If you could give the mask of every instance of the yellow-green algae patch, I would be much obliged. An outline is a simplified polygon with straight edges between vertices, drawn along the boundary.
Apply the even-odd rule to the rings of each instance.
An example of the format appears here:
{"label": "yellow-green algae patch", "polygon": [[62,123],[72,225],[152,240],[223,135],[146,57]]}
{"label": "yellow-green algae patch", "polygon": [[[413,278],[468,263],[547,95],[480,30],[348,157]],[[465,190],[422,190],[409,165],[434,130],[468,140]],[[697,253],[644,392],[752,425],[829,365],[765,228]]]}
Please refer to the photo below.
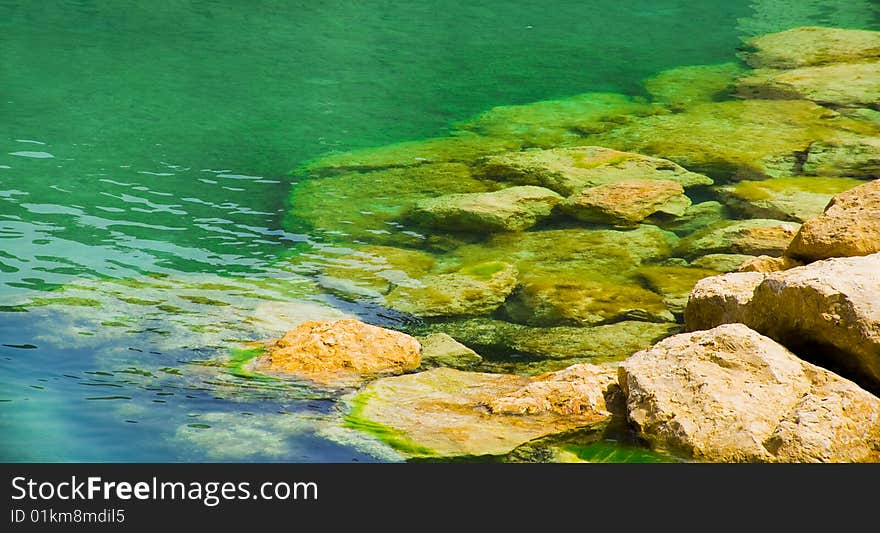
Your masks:
{"label": "yellow-green algae patch", "polygon": [[717,188],[720,197],[733,209],[748,216],[760,218],[770,218],[803,222],[822,213],[834,195],[865,183],[855,178],[832,177],[793,176],[759,181],[745,181]]}
{"label": "yellow-green algae patch", "polygon": [[644,84],[647,91],[655,101],[662,103],[675,110],[682,110],[693,104],[723,100],[729,96],[735,88],[736,79],[746,71],[742,66],[736,63],[724,63],[713,65],[694,65],[679,67],[663,71],[645,80]]}
{"label": "yellow-green algae patch", "polygon": [[363,416],[369,401],[376,397],[376,393],[361,392],[347,399],[348,410],[344,415],[344,427],[365,432],[373,436],[409,457],[433,457],[440,454],[428,448],[419,445],[410,439],[402,432],[370,420]]}

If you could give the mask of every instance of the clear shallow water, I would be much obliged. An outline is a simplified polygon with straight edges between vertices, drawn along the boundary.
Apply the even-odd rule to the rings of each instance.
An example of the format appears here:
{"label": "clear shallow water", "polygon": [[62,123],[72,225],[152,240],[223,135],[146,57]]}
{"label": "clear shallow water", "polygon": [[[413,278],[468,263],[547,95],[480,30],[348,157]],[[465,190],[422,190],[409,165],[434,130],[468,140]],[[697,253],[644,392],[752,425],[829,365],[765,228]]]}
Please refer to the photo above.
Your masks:
{"label": "clear shallow water", "polygon": [[[876,2],[733,2],[639,1],[621,8],[617,1],[553,2],[552,9],[529,2],[323,3],[170,1],[145,3],[109,1],[0,2],[0,307],[0,458],[7,460],[254,460],[335,461],[393,459],[351,435],[331,437],[334,404],[319,393],[291,386],[268,387],[205,365],[238,341],[277,333],[282,326],[267,319],[251,326],[245,321],[267,302],[326,302],[331,299],[306,281],[271,265],[281,254],[309,248],[312,236],[285,232],[280,226],[293,166],[329,152],[444,134],[452,123],[496,105],[523,103],[595,90],[639,94],[641,79],[675,65],[730,62],[742,37],[803,24],[879,28]],[[79,283],[78,301],[46,302],[55,287]],[[108,289],[107,280],[149,279],[162,274],[168,282]],[[294,288],[260,283],[265,278],[290,280]],[[223,278],[232,279],[237,289],[222,288]],[[349,313],[371,312],[348,304]]]}

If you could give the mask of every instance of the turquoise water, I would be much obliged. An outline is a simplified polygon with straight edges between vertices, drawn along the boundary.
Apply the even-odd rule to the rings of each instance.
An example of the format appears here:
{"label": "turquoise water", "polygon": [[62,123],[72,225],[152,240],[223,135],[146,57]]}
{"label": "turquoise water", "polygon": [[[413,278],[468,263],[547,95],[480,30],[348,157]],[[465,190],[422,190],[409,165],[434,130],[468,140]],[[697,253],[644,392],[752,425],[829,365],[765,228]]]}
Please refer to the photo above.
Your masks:
{"label": "turquoise water", "polygon": [[[332,396],[292,385],[262,384],[225,371],[219,379],[210,364],[238,341],[265,336],[272,324],[249,328],[242,322],[266,302],[330,303],[369,317],[370,309],[335,301],[304,279],[271,266],[281,254],[308,249],[314,238],[281,229],[292,167],[329,152],[446,134],[451,124],[495,105],[523,103],[597,90],[639,95],[641,79],[673,66],[727,62],[744,37],[808,23],[880,29],[877,3],[868,1],[828,2],[642,0],[625,4],[608,0],[572,2],[433,2],[113,1],[28,2],[0,0],[0,364],[0,459],[65,461],[222,460],[358,461],[395,459],[354,436],[334,433]],[[57,288],[72,285],[79,300],[48,302]],[[139,279],[138,286],[113,281]]]}

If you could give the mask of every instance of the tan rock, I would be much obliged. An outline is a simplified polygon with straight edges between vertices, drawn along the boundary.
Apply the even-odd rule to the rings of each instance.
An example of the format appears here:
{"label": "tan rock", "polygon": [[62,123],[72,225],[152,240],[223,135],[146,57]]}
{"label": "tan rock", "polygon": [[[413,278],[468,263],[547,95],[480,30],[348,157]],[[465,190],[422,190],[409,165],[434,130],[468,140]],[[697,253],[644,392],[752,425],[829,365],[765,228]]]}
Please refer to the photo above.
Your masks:
{"label": "tan rock", "polygon": [[741,322],[745,320],[746,309],[753,297],[755,289],[764,280],[764,275],[757,272],[744,272],[742,273],[730,273],[718,276],[705,278],[697,282],[690,294],[684,314],[686,330],[691,331],[707,329],[723,324]]}
{"label": "tan rock", "polygon": [[851,382],[823,369],[802,361],[782,346],[740,324],[728,324],[710,330],[672,336],[622,362],[619,371],[619,383],[626,397],[628,417],[642,435],[655,446],[692,456],[698,460],[724,462],[880,462],[880,400]]}
{"label": "tan rock", "polygon": [[753,50],[745,55],[747,63],[756,68],[788,69],[814,65],[820,65],[832,63],[850,62],[880,57],[880,32],[872,31],[806,26],[757,37],[746,42],[746,46]]}
{"label": "tan rock", "polygon": [[440,366],[463,369],[474,366],[482,362],[482,357],[473,350],[455,340],[454,338],[444,333],[434,333],[418,338],[421,345],[421,368],[430,368]]}
{"label": "tan rock", "polygon": [[308,379],[321,384],[334,384],[355,381],[365,376],[380,374],[397,374],[417,368],[420,363],[420,344],[416,339],[406,334],[371,325],[352,319],[330,321],[307,321],[289,331],[281,338],[269,343],[266,353],[251,361],[249,369],[256,372]]}
{"label": "tan rock", "polygon": [[765,254],[775,256],[782,255],[800,227],[797,223],[766,219],[747,219],[749,220],[720,221],[689,235],[681,240],[676,248],[679,255],[691,258],[712,253],[730,253],[754,255]]}
{"label": "tan rock", "polygon": [[692,261],[691,265],[698,268],[713,270],[720,273],[732,272],[736,271],[745,262],[754,259],[755,256],[744,254],[708,254],[697,258]]}
{"label": "tan rock", "polygon": [[785,270],[798,266],[802,266],[802,263],[789,257],[772,257],[764,255],[745,260],[738,268],[736,272],[750,272],[767,273]]}
{"label": "tan rock", "polygon": [[838,107],[877,107],[880,103],[880,61],[854,63],[843,63],[799,68],[791,70],[757,70],[751,75],[740,79],[737,88],[738,97],[754,99],[767,99],[810,100],[820,104]]}
{"label": "tan rock", "polygon": [[634,226],[654,214],[664,214],[673,217],[682,216],[691,203],[680,184],[669,180],[626,179],[613,183],[583,189],[566,199],[562,206],[564,211],[575,218],[588,223],[609,224],[623,226]]}
{"label": "tan rock", "polygon": [[617,371],[615,367],[586,364],[577,364],[562,370],[536,377],[532,382],[509,394],[495,398],[488,403],[489,411],[498,414],[538,414],[544,412],[554,412],[562,415],[581,416],[592,414],[610,416],[605,399],[606,391],[610,385],[616,384]]}
{"label": "tan rock", "polygon": [[806,262],[833,257],[840,257],[866,255],[880,251],[880,179],[864,184],[837,195],[831,201],[823,214],[804,223],[786,250],[784,255]]}
{"label": "tan rock", "polygon": [[803,222],[821,214],[834,195],[860,185],[863,181],[852,178],[803,176],[766,179],[761,181],[744,181],[716,188],[717,195],[735,212],[748,217]]}

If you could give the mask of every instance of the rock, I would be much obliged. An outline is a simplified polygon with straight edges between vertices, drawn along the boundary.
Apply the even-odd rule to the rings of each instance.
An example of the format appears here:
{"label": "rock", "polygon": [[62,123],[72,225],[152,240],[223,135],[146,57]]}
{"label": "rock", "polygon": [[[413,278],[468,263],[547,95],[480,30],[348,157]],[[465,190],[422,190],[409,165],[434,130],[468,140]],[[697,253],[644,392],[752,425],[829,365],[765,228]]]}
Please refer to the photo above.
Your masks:
{"label": "rock", "polygon": [[681,113],[644,117],[602,134],[590,136],[588,142],[603,146],[667,158],[691,170],[738,180],[788,176],[798,174],[802,161],[802,156],[814,142],[832,138],[844,133],[875,135],[876,126],[866,122],[846,117],[812,102],[799,100],[746,100],[705,103],[692,106]]}
{"label": "rock", "polygon": [[548,217],[553,209],[564,198],[547,188],[532,186],[516,186],[492,192],[453,194],[424,199],[417,202],[409,217],[419,225],[453,231],[474,231],[478,232],[521,231],[529,228],[541,219]]}
{"label": "rock", "polygon": [[445,333],[436,333],[418,338],[422,348],[421,355],[421,365],[423,369],[441,366],[462,369],[475,366],[482,362],[482,357],[472,350]]}
{"label": "rock", "polygon": [[417,368],[420,363],[420,344],[416,339],[406,334],[371,325],[352,319],[344,319],[332,321],[307,321],[292,329],[279,339],[267,341],[267,352],[250,361],[248,370],[261,373],[294,377],[307,379],[323,385],[346,383],[376,374],[397,374]]}
{"label": "rock", "polygon": [[684,313],[690,292],[696,283],[701,279],[717,275],[719,271],[680,266],[646,266],[637,270],[638,278],[653,291],[661,295],[666,306],[674,315],[680,316]]}
{"label": "rock", "polygon": [[498,261],[471,265],[454,273],[430,275],[419,280],[420,286],[396,286],[385,298],[386,305],[400,311],[422,317],[481,315],[490,313],[502,305],[507,297],[517,287],[517,269],[510,264]]}
{"label": "rock", "polygon": [[752,272],[767,273],[785,270],[798,266],[802,266],[802,263],[789,257],[773,257],[762,255],[745,261],[737,268],[737,272]]}
{"label": "rock", "polygon": [[737,88],[737,95],[743,98],[766,99],[810,100],[820,104],[838,107],[880,107],[880,61],[862,63],[847,63],[808,67],[782,71],[772,70],[757,70],[750,75],[740,79]]}
{"label": "rock", "polygon": [[531,150],[486,157],[481,163],[477,171],[481,177],[502,181],[547,187],[567,197],[583,189],[630,179],[656,179],[672,181],[685,187],[713,184],[712,180],[704,175],[693,173],[670,161],[646,156],[640,154],[623,152],[599,146],[580,146],[571,148],[559,148],[544,150]]}
{"label": "rock", "polygon": [[731,209],[748,217],[803,222],[822,213],[833,195],[865,183],[859,180],[848,178],[834,178],[798,176],[768,179],[761,181],[745,181],[717,188],[718,195]]}
{"label": "rock", "polygon": [[696,258],[690,263],[694,267],[715,271],[721,273],[732,272],[736,271],[744,262],[754,259],[755,256],[743,254],[709,254]]}
{"label": "rock", "polygon": [[823,214],[804,223],[786,250],[785,255],[804,262],[808,262],[833,257],[841,257],[865,255],[880,252],[880,179],[864,184],[834,196]]}
{"label": "rock", "polygon": [[876,58],[880,58],[880,32],[871,31],[806,26],[761,36],[747,41],[746,46],[752,50],[745,55],[746,63],[755,68],[789,69],[809,66],[851,62]]}
{"label": "rock", "polygon": [[694,204],[687,208],[681,216],[674,218],[661,218],[654,221],[659,227],[676,233],[682,235],[688,234],[704,228],[713,223],[731,218],[728,208],[719,202],[715,201],[708,201]]}
{"label": "rock", "polygon": [[702,279],[696,283],[690,294],[684,314],[686,330],[690,331],[710,329],[721,324],[744,322],[747,307],[752,300],[756,288],[764,279],[764,275],[757,272],[737,272]]}
{"label": "rock", "polygon": [[310,176],[325,176],[354,171],[367,171],[416,166],[428,164],[459,162],[468,163],[486,155],[519,149],[519,143],[511,139],[504,139],[496,137],[487,137],[466,132],[461,132],[453,136],[410,141],[325,156],[311,161],[298,170],[298,173]]}
{"label": "rock", "polygon": [[709,330],[673,336],[623,362],[619,369],[619,382],[626,396],[628,417],[644,437],[655,446],[686,454],[698,460],[722,462],[843,462],[880,461],[880,400],[851,382],[823,369],[802,361],[782,346],[740,324],[728,324]]}
{"label": "rock", "polygon": [[533,280],[525,283],[519,289],[505,304],[505,312],[515,322],[540,326],[565,325],[587,326],[631,320],[639,320],[651,322],[674,322],[674,317],[667,309],[662,298],[655,293],[630,284],[619,284],[596,281],[566,280],[555,278]]}
{"label": "rock", "polygon": [[664,214],[673,217],[681,216],[691,204],[681,185],[672,181],[662,180],[628,179],[609,184],[583,189],[566,199],[562,206],[564,211],[575,218],[588,223],[607,224],[622,226],[634,226],[655,214]]}
{"label": "rock", "polygon": [[418,457],[497,455],[507,453],[520,444],[545,435],[566,431],[600,421],[608,416],[600,388],[613,381],[613,368],[605,370],[586,368],[532,378],[513,375],[464,372],[444,367],[414,374],[383,379],[370,383],[358,394],[349,399],[351,409],[346,419],[350,426],[361,428],[385,440],[406,455]]}
{"label": "rock", "polygon": [[663,71],[656,75],[644,81],[645,88],[655,101],[662,103],[674,110],[682,110],[694,104],[721,100],[728,96],[734,88],[736,78],[744,72],[743,68],[734,62],[714,65],[698,65],[678,67]]}
{"label": "rock", "polygon": [[660,112],[660,108],[634,99],[625,95],[610,93],[587,93],[556,100],[540,101],[523,105],[499,106],[457,125],[460,129],[472,131],[493,138],[509,139],[528,147],[549,148],[581,144],[583,135],[605,131],[618,126],[634,117]]}
{"label": "rock", "polygon": [[880,137],[872,136],[852,136],[842,135],[834,138],[815,142],[810,146],[803,168],[805,173],[826,176],[850,176],[862,178],[880,178]]}
{"label": "rock", "polygon": [[798,230],[800,224],[768,219],[748,219],[750,220],[721,221],[713,224],[682,239],[676,248],[677,254],[691,258],[712,253],[730,253],[754,255],[767,255],[778,256],[782,254]]}

